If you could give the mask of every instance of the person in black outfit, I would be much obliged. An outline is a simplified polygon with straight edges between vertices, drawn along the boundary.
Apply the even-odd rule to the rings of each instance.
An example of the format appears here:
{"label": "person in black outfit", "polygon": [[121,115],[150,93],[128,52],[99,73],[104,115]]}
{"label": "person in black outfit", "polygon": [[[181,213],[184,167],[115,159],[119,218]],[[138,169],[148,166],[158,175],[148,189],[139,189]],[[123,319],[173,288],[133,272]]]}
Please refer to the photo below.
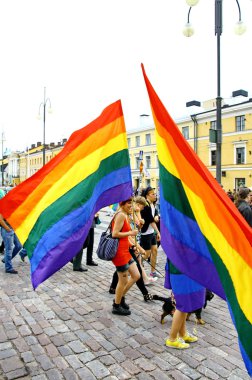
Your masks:
{"label": "person in black outfit", "polygon": [[97,263],[93,261],[93,256],[94,236],[94,229],[96,224],[95,221],[95,217],[94,219],[88,234],[85,240],[81,249],[73,259],[72,261],[73,265],[73,271],[85,272],[89,269],[83,268],[81,264],[82,263],[83,249],[87,248],[86,263],[86,265],[91,266],[95,266],[99,265]]}
{"label": "person in black outfit", "polygon": [[244,218],[250,226],[251,228],[252,226],[252,211],[250,206],[248,202],[249,202],[249,197],[250,189],[246,187],[242,188],[241,188],[238,193],[238,197],[236,201],[235,200],[235,204],[238,209],[243,216]]}

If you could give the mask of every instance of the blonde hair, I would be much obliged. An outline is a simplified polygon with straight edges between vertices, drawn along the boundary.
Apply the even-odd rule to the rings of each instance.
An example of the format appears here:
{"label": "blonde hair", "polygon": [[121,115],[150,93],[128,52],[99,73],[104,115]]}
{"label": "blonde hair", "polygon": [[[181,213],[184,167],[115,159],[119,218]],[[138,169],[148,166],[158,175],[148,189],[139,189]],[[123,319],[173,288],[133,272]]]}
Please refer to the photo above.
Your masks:
{"label": "blonde hair", "polygon": [[147,203],[146,199],[142,196],[138,196],[134,198],[134,200],[135,202],[140,204],[144,206],[148,205],[147,204]]}

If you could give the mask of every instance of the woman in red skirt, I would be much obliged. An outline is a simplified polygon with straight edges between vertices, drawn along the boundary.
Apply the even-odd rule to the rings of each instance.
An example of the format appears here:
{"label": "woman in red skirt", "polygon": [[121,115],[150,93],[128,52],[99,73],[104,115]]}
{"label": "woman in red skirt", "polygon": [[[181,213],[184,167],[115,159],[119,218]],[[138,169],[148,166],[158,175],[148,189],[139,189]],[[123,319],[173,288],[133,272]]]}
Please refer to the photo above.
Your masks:
{"label": "woman in red skirt", "polygon": [[[116,255],[112,261],[116,268],[118,275],[118,283],[116,288],[115,297],[112,310],[112,314],[125,315],[130,315],[131,313],[128,306],[125,302],[125,295],[134,283],[141,277],[136,264],[128,250],[134,248],[130,242],[129,237],[135,237],[138,233],[137,229],[132,230],[129,221],[129,217],[132,212],[132,198],[119,203],[120,208],[116,214],[112,223],[112,236],[119,239],[118,249]],[[130,274],[130,277],[127,275]]]}

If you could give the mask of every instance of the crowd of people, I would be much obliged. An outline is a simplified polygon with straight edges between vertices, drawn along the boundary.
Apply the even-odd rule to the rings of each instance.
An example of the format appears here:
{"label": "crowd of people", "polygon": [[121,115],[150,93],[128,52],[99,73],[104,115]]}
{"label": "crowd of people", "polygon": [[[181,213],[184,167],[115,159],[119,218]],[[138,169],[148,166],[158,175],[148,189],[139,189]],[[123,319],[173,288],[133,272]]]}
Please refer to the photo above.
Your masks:
{"label": "crowd of people", "polygon": [[[114,299],[112,307],[112,313],[121,316],[127,316],[131,314],[130,306],[126,302],[126,294],[135,283],[142,294],[145,302],[151,301],[157,298],[149,292],[148,286],[153,285],[162,274],[157,270],[158,247],[161,241],[159,208],[157,206],[157,195],[155,189],[149,186],[135,196],[120,202],[111,220],[111,226],[112,236],[119,240],[118,248],[115,256],[112,260],[115,270],[109,288],[109,293],[114,294]],[[198,340],[197,336],[190,334],[186,327],[187,314],[203,307],[206,297],[206,289],[183,274],[167,259],[165,271],[165,288],[170,289],[175,300],[176,307],[173,316],[170,333],[165,345],[169,347],[179,349],[185,349]],[[5,272],[9,274],[19,273],[13,268],[12,260],[18,253],[23,262],[28,254],[20,243],[13,229],[0,213],[0,223],[4,249],[4,256],[2,260],[5,265]],[[82,267],[83,250],[86,249],[86,265],[95,266],[99,265],[93,259],[94,237],[94,229],[100,222],[98,212],[95,216],[88,234],[83,240],[82,248],[71,261],[73,266],[73,271],[85,272],[89,269]],[[249,188],[242,187],[236,192],[227,191],[228,196],[252,228],[252,193]],[[188,290],[182,302],[178,295],[182,286]],[[0,199],[6,194],[0,192]],[[147,264],[150,268],[148,275]],[[195,298],[195,291],[198,296]]]}

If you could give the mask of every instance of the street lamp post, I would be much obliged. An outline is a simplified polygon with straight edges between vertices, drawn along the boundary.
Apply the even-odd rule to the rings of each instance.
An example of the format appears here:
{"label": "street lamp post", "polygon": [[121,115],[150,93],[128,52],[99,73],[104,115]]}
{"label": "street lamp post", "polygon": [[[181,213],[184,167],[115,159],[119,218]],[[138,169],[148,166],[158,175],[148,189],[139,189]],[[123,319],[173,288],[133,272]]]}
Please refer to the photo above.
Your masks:
{"label": "street lamp post", "polygon": [[[221,48],[220,39],[222,32],[222,10],[223,0],[215,0],[215,34],[217,38],[217,86],[216,109],[216,134],[217,132],[216,141],[216,178],[220,185],[221,183],[221,162],[222,140],[222,114],[221,110],[222,108],[221,85]],[[185,36],[190,37],[195,33],[190,23],[190,14],[192,6],[196,5],[199,0],[185,0],[190,7],[188,13],[187,22],[183,31]],[[236,0],[239,12],[239,20],[236,25],[235,32],[240,35],[246,31],[246,28],[241,19],[241,12],[239,2],[240,1]]]}
{"label": "street lamp post", "polygon": [[51,106],[51,102],[49,98],[46,98],[46,87],[44,87],[44,99],[42,103],[41,101],[39,108],[38,119],[42,118],[40,116],[41,106],[43,109],[43,167],[45,164],[45,135],[46,117],[46,107],[48,103],[49,105],[48,113],[51,113],[52,111]]}

